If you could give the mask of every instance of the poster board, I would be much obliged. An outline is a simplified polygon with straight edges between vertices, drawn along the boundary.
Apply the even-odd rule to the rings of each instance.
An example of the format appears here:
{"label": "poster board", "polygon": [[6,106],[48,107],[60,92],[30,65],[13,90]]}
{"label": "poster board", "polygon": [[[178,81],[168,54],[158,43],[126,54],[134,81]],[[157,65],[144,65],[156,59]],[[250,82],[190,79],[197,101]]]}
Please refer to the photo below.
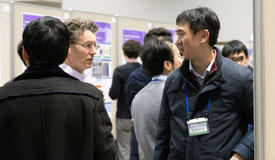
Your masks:
{"label": "poster board", "polygon": [[176,28],[176,24],[171,24],[159,22],[153,22],[153,27],[155,28],[159,27],[163,27],[169,30],[172,34],[173,42],[176,43],[177,37],[175,30]]}
{"label": "poster board", "polygon": [[17,54],[17,47],[18,43],[22,40],[22,35],[24,27],[30,22],[30,21],[43,16],[52,16],[58,18],[62,21],[63,21],[70,16],[70,13],[64,10],[60,9],[53,8],[36,5],[19,3],[14,3],[13,10],[13,38],[13,56],[14,60],[13,69],[13,75],[14,77],[20,74],[24,71],[25,68],[23,63]]}
{"label": "poster board", "polygon": [[103,91],[105,100],[104,103],[109,116],[111,118],[113,126],[113,133],[115,136],[115,123],[116,103],[112,101],[108,94],[111,86],[112,80],[113,69],[115,69],[117,56],[116,55],[116,20],[114,17],[110,16],[88,13],[89,12],[72,11],[72,18],[77,18],[88,19],[93,20],[96,25],[97,23],[98,29],[96,35],[97,43],[100,47],[97,52],[94,56],[92,68],[85,71],[86,75],[85,82],[89,83],[94,85]]}
{"label": "poster board", "polygon": [[[149,21],[137,19],[123,17],[119,17],[118,20],[118,65],[121,65],[126,63],[125,59],[124,58],[122,48],[123,44],[126,40],[131,39],[139,41],[142,45],[143,43],[143,39],[145,35],[152,27],[152,23]],[[139,62],[141,62],[140,59]]]}
{"label": "poster board", "polygon": [[8,3],[2,2],[4,3],[0,3],[0,87],[11,79],[11,53],[10,49],[11,47],[11,32],[10,25],[11,27],[10,16],[11,9],[10,8],[10,4]]}

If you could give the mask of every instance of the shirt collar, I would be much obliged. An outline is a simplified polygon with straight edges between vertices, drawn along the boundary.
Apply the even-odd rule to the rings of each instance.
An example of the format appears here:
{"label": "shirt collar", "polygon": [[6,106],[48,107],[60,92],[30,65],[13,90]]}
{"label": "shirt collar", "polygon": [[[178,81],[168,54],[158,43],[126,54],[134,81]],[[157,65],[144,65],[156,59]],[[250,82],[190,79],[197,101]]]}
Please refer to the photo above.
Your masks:
{"label": "shirt collar", "polygon": [[159,75],[152,77],[152,81],[166,81],[167,77],[167,75],[162,74],[160,75]]}
{"label": "shirt collar", "polygon": [[68,65],[64,63],[58,66],[63,69],[65,72],[74,77],[83,82],[86,76],[84,73],[81,73],[74,69]]}
{"label": "shirt collar", "polygon": [[132,58],[130,59],[126,59],[126,62],[129,63],[134,63],[138,62],[138,59],[136,58]]}
{"label": "shirt collar", "polygon": [[215,61],[216,57],[217,54],[215,50],[213,50],[214,52],[214,57],[208,66],[206,70],[203,75],[204,76],[199,76],[201,75],[197,73],[194,69],[192,65],[191,59],[189,62],[189,71],[195,74],[196,77],[204,78],[209,74],[207,73],[211,72],[212,67]]}

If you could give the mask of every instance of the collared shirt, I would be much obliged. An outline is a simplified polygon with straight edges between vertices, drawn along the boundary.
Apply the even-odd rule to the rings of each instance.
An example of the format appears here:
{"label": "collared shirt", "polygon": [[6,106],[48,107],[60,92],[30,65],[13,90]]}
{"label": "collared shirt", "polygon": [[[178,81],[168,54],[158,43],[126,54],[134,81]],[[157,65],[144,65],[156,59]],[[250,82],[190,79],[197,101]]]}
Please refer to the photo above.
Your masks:
{"label": "collared shirt", "polygon": [[216,52],[214,49],[214,57],[208,66],[206,70],[203,74],[203,76],[202,76],[195,71],[192,65],[191,59],[189,62],[189,71],[193,73],[194,73],[194,74],[197,78],[198,81],[201,86],[203,85],[204,79],[210,72],[213,65],[215,61],[216,57]]}
{"label": "collared shirt", "polygon": [[152,81],[166,81],[167,77],[167,75],[166,75],[160,74],[162,75],[159,75],[152,77]]}
{"label": "collared shirt", "polygon": [[129,63],[133,63],[138,62],[138,59],[137,58],[133,58],[129,59],[127,57],[126,62]]}
{"label": "collared shirt", "polygon": [[77,71],[68,65],[64,63],[58,66],[65,71],[65,72],[81,81],[84,82],[84,81],[86,77],[87,76],[83,73],[81,73]]}

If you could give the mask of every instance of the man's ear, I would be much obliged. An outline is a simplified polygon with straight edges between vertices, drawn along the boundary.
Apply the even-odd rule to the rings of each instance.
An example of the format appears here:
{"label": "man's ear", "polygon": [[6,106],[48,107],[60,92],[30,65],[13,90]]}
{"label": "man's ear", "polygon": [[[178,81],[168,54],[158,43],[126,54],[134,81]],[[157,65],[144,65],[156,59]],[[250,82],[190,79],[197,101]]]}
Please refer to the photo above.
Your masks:
{"label": "man's ear", "polygon": [[25,48],[23,46],[22,48],[22,53],[23,59],[26,64],[27,67],[31,66],[30,65],[29,56]]}
{"label": "man's ear", "polygon": [[164,60],[163,66],[163,70],[164,74],[169,74],[173,69],[173,65],[171,61],[166,60],[165,62]]}
{"label": "man's ear", "polygon": [[68,56],[71,54],[71,50],[69,46],[67,57]]}
{"label": "man's ear", "polygon": [[200,35],[200,42],[204,43],[208,41],[209,41],[209,31],[206,29],[199,31],[201,32]]}

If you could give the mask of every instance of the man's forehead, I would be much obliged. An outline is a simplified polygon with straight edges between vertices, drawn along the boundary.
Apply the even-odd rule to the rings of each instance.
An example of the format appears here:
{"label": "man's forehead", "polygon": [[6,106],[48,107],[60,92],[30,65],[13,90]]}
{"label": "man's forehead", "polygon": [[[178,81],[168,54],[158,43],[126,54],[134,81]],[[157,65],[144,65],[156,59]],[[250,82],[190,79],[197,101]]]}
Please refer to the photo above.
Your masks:
{"label": "man's forehead", "polygon": [[89,31],[85,31],[84,33],[83,31],[83,34],[79,36],[79,40],[81,41],[92,42],[96,42],[96,36],[93,32]]}
{"label": "man's forehead", "polygon": [[175,31],[178,32],[184,31],[184,26],[182,25],[177,25]]}
{"label": "man's forehead", "polygon": [[236,57],[245,56],[244,51],[240,51],[242,52],[235,52],[231,54],[230,53],[230,57]]}
{"label": "man's forehead", "polygon": [[182,24],[178,24],[176,27],[176,30],[174,31],[179,32],[184,32],[189,29],[189,25],[186,23]]}

